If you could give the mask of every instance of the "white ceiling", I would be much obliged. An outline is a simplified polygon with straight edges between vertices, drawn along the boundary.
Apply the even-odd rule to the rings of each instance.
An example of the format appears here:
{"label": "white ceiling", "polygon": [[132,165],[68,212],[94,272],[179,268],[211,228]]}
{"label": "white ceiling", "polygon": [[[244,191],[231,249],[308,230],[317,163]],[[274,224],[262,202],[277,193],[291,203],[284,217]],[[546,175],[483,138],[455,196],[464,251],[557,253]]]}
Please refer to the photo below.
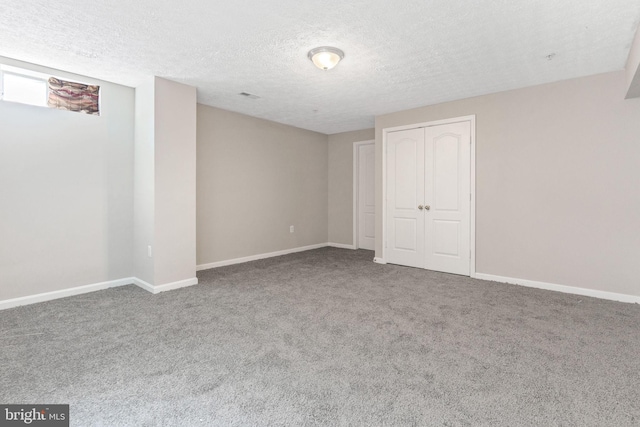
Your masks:
{"label": "white ceiling", "polygon": [[[135,87],[143,76],[155,75],[197,86],[198,102],[328,134],[373,127],[374,116],[409,108],[576,77],[623,69],[640,16],[639,0],[325,0],[321,1],[305,0],[184,0],[179,2],[156,0],[1,0],[0,5],[0,55]],[[324,45],[336,46],[345,52],[345,59],[332,71],[319,71],[307,58],[308,49]],[[262,97],[254,100],[237,95],[245,91]]]}

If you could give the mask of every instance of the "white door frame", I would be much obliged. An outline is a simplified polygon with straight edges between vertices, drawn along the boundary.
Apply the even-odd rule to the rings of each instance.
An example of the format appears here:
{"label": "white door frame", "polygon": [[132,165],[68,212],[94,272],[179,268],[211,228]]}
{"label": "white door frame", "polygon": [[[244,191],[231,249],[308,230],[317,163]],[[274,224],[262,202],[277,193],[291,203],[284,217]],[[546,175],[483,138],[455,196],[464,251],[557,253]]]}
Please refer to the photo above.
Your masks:
{"label": "white door frame", "polygon": [[386,175],[387,171],[387,163],[386,158],[388,133],[397,131],[441,125],[460,122],[470,122],[471,130],[471,154],[470,174],[471,178],[470,189],[471,196],[470,213],[470,277],[476,278],[476,231],[475,227],[476,209],[476,143],[475,138],[476,132],[475,119],[475,115],[469,115],[447,119],[386,128],[382,129],[382,213],[382,233],[381,237],[382,241],[382,255],[381,259],[376,259],[376,262],[386,264],[386,234],[387,226],[386,221],[387,179]]}
{"label": "white door frame", "polygon": [[358,173],[359,169],[358,154],[358,150],[360,146],[372,144],[375,145],[375,140],[367,140],[365,141],[358,141],[353,143],[353,241],[353,249],[358,249],[358,180]]}

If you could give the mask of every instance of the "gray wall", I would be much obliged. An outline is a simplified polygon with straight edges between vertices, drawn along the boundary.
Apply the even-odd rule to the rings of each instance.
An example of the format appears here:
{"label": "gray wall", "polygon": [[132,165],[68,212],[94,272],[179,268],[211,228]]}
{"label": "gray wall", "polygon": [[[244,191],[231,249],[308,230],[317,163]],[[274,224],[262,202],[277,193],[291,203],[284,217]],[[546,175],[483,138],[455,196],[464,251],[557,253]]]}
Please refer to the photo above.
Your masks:
{"label": "gray wall", "polygon": [[[376,205],[379,212],[382,206],[382,128],[475,114],[477,148],[476,169],[477,212],[476,225],[476,272],[640,296],[640,192],[637,187],[640,177],[640,99],[625,100],[626,82],[624,71],[620,71],[484,96],[385,115],[376,118]],[[382,217],[377,215],[376,234],[381,237]],[[376,239],[376,256],[381,257],[382,239]]]}
{"label": "gray wall", "polygon": [[374,128],[357,131],[328,135],[328,189],[329,193],[328,206],[329,213],[328,222],[328,237],[330,243],[335,243],[353,245],[353,196],[353,142],[373,140],[375,136]]}
{"label": "gray wall", "polygon": [[[328,163],[327,136],[321,134],[198,104],[197,109],[197,261],[199,265],[327,242],[328,206]],[[295,233],[289,233],[289,225],[295,225]]]}
{"label": "gray wall", "polygon": [[101,85],[101,116],[96,116],[0,101],[0,300],[8,299],[129,277],[132,273],[133,146],[134,124],[134,89],[2,58],[3,63],[31,69],[78,81]]}

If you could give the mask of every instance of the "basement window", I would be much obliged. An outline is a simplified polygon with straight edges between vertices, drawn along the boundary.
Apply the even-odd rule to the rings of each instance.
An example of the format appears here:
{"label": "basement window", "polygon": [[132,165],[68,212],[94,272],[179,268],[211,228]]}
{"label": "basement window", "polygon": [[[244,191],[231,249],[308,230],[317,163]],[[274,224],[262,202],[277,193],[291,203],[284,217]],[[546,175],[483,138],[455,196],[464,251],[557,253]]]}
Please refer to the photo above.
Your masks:
{"label": "basement window", "polygon": [[1,100],[83,113],[93,115],[100,115],[99,101],[100,86],[68,81],[37,72],[4,65],[0,65],[0,96]]}
{"label": "basement window", "polygon": [[12,67],[1,66],[0,69],[1,100],[39,106],[47,106],[47,82],[45,78],[24,73],[20,70]]}

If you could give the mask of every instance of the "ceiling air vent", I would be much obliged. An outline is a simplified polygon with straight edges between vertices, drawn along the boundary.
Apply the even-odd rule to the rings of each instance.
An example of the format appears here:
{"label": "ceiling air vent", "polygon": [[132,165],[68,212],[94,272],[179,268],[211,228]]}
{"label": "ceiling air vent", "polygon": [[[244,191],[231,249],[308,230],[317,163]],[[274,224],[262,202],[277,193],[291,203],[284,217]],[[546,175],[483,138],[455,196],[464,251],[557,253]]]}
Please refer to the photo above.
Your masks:
{"label": "ceiling air vent", "polygon": [[240,95],[251,99],[259,99],[260,97],[256,95],[250,93],[244,92],[242,92],[238,94]]}

